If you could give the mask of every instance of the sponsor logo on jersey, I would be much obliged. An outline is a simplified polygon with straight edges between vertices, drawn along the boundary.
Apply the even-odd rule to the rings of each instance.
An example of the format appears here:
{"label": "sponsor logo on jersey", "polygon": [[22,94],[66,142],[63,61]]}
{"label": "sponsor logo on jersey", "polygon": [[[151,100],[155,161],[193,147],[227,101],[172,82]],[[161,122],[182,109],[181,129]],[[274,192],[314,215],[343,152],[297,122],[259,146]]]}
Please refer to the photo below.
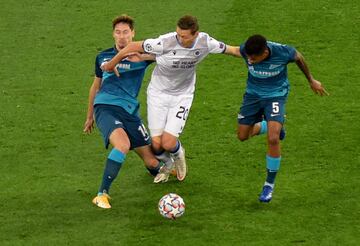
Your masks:
{"label": "sponsor logo on jersey", "polygon": [[281,64],[270,64],[269,69],[273,69],[277,68],[281,66]]}
{"label": "sponsor logo on jersey", "polygon": [[258,76],[261,77],[270,77],[275,76],[279,74],[280,74],[281,71],[276,71],[272,72],[266,71],[262,71],[254,70],[256,69],[252,66],[248,66],[249,71],[253,76],[258,77]]}
{"label": "sponsor logo on jersey", "polygon": [[115,66],[120,69],[130,70],[131,69],[131,65],[130,64],[126,64],[120,63]]}
{"label": "sponsor logo on jersey", "polygon": [[220,49],[224,49],[225,45],[224,43],[220,42],[219,47]]}

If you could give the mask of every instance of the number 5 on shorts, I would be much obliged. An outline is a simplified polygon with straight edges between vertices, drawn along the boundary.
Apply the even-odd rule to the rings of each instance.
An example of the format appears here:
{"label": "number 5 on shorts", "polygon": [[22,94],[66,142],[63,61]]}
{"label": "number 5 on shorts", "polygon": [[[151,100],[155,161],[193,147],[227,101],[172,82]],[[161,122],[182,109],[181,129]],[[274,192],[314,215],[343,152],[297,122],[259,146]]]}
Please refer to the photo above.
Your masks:
{"label": "number 5 on shorts", "polygon": [[280,102],[273,102],[272,105],[272,112],[275,113],[275,114],[280,112],[279,103]]}

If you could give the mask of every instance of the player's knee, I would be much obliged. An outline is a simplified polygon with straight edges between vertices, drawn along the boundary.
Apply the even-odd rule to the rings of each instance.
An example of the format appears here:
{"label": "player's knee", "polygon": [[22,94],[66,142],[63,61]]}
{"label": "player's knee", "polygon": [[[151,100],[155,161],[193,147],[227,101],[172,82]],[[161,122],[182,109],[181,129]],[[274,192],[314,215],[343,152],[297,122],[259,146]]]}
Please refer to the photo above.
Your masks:
{"label": "player's knee", "polygon": [[161,142],[161,146],[164,150],[168,151],[172,151],[176,146],[177,142],[177,137],[174,136],[170,134],[166,133],[162,135]]}
{"label": "player's knee", "polygon": [[151,141],[151,150],[152,148],[153,153],[157,153],[163,150],[161,145],[162,141],[161,135],[159,136],[152,136]]}
{"label": "player's knee", "polygon": [[130,144],[124,143],[117,143],[113,144],[113,147],[118,150],[125,154],[127,154],[129,152],[130,148]]}
{"label": "player's knee", "polygon": [[155,153],[161,151],[162,149],[161,142],[157,142],[153,141],[152,140],[151,147],[154,153],[155,151]]}
{"label": "player's knee", "polygon": [[274,134],[268,137],[268,144],[271,146],[275,146],[280,144],[279,136],[275,134]]}
{"label": "player's knee", "polygon": [[241,132],[237,132],[237,136],[240,141],[242,141],[242,142],[247,140],[248,138],[249,140],[249,135],[248,134],[244,134]]}
{"label": "player's knee", "polygon": [[167,151],[169,151],[173,150],[176,146],[176,141],[171,141],[172,140],[168,141],[163,141],[162,144],[162,148]]}

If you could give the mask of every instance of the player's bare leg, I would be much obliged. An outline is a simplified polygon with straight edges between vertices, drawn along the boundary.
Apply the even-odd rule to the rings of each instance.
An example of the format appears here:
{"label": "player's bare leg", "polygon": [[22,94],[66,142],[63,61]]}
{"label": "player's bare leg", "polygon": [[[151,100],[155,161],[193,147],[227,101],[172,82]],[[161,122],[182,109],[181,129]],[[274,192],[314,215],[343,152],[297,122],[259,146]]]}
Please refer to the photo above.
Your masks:
{"label": "player's bare leg", "polygon": [[266,130],[264,129],[262,129],[266,127],[266,122],[265,121],[259,122],[253,125],[248,125],[240,124],[238,125],[237,134],[238,138],[240,141],[244,141],[254,136],[259,135],[266,132]]}
{"label": "player's bare leg", "polygon": [[151,146],[154,151],[154,152],[158,152],[162,150],[163,150],[161,144],[161,136],[163,135],[158,135],[160,136],[153,136],[151,141],[151,145],[153,146]]}
{"label": "player's bare leg", "polygon": [[152,176],[157,176],[160,170],[160,162],[154,155],[151,149],[150,145],[145,145],[147,146],[143,146],[136,148],[135,147],[135,152],[142,158],[144,162],[146,167]]}
{"label": "player's bare leg", "polygon": [[240,141],[244,141],[248,139],[249,139],[250,135],[250,133],[251,133],[253,129],[253,125],[247,125],[239,124],[237,130],[237,136]]}
{"label": "player's bare leg", "polygon": [[272,157],[280,157],[281,153],[280,148],[280,141],[279,137],[282,126],[282,124],[276,121],[269,121],[268,124],[268,132],[267,136],[268,148],[268,155]]}

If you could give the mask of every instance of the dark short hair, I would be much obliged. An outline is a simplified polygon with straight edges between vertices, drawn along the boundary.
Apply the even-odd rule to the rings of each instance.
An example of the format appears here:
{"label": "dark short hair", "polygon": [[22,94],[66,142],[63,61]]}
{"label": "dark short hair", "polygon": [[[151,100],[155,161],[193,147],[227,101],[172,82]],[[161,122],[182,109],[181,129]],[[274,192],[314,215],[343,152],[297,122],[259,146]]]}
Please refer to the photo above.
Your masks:
{"label": "dark short hair", "polygon": [[256,35],[250,36],[245,43],[245,51],[247,55],[261,55],[266,50],[267,46],[267,41],[265,37],[261,35],[257,34]]}
{"label": "dark short hair", "polygon": [[178,20],[177,25],[180,29],[187,30],[191,30],[191,33],[194,34],[199,30],[199,27],[197,19],[195,16],[185,15]]}
{"label": "dark short hair", "polygon": [[134,30],[134,19],[131,17],[125,14],[124,14],[120,16],[119,16],[114,19],[113,18],[112,25],[114,31],[116,25],[119,23],[123,23],[128,24],[131,30]]}

